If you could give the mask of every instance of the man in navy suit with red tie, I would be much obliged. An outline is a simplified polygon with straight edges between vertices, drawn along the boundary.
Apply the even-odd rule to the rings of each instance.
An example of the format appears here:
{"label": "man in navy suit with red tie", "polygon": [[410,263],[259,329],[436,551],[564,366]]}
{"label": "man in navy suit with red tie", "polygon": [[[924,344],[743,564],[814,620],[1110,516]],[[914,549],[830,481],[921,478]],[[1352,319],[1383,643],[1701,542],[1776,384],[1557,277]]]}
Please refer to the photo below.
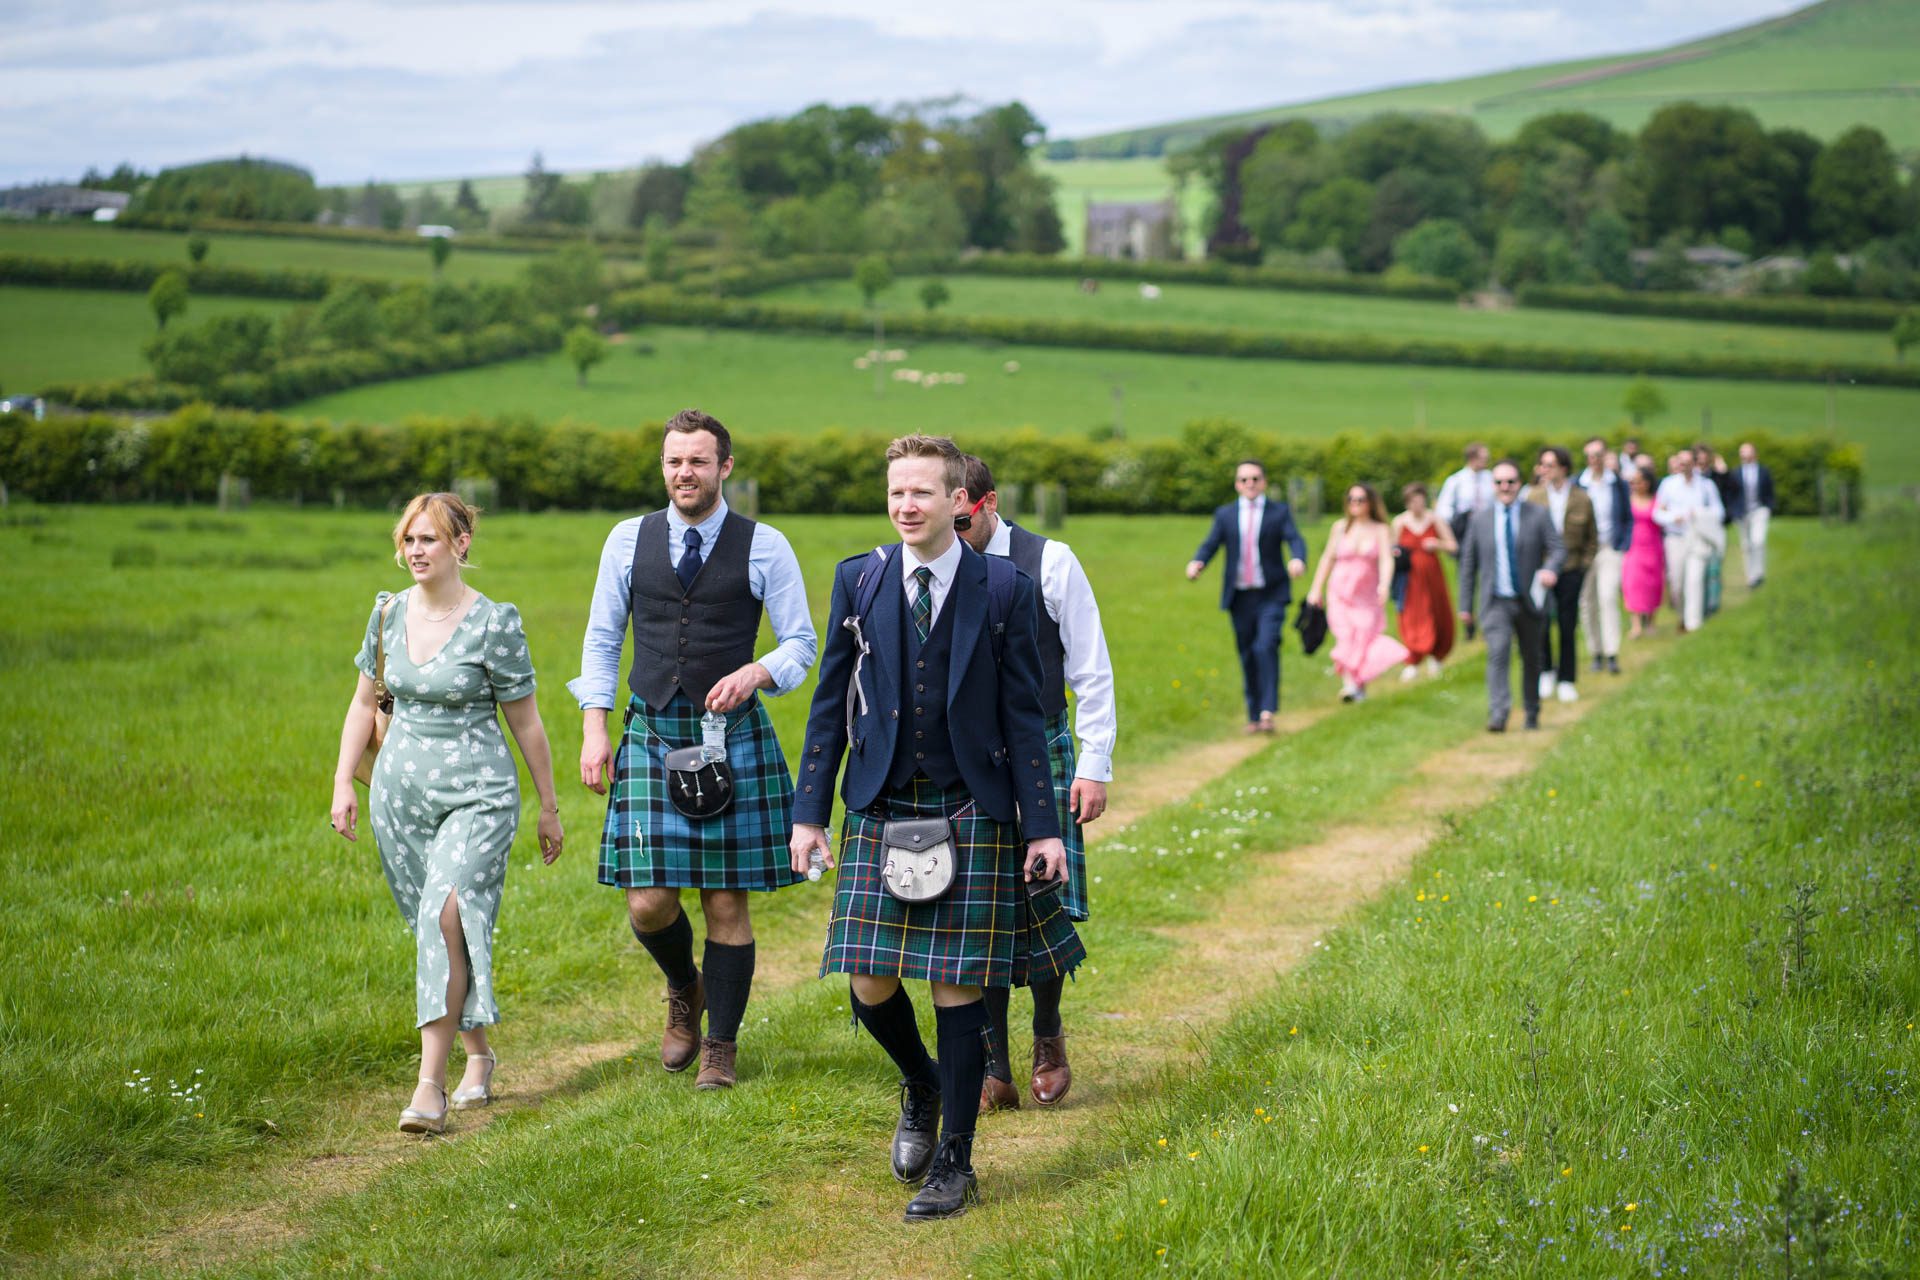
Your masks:
{"label": "man in navy suit with red tie", "polygon": [[1279,697],[1279,644],[1291,595],[1290,580],[1304,573],[1307,549],[1286,502],[1267,499],[1267,475],[1261,462],[1249,458],[1237,465],[1235,483],[1239,499],[1216,510],[1212,527],[1185,570],[1189,579],[1197,579],[1217,550],[1226,549],[1220,607],[1231,615],[1244,678],[1249,732],[1273,732]]}

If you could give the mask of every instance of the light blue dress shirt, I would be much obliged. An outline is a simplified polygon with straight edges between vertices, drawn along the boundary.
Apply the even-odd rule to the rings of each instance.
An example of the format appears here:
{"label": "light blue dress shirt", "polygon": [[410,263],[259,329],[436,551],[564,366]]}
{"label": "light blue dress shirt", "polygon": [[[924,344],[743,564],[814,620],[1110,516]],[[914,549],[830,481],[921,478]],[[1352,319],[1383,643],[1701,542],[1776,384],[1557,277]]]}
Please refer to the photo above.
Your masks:
{"label": "light blue dress shirt", "polygon": [[1516,570],[1508,554],[1507,521],[1513,521],[1514,548],[1517,552],[1517,538],[1518,500],[1511,504],[1495,503],[1494,510],[1496,551],[1493,596],[1501,598],[1518,598]]}
{"label": "light blue dress shirt", "polygon": [[[803,683],[816,657],[817,643],[798,562],[785,536],[769,525],[756,521],[748,566],[749,587],[754,597],[762,602],[776,638],[776,647],[758,659],[775,682],[771,694],[786,694]],[[581,675],[566,685],[583,709],[613,709],[619,685],[621,651],[630,624],[632,568],[641,516],[617,523],[604,544],[582,649]],[[688,524],[676,509],[667,507],[669,569],[678,564],[683,554]],[[700,535],[703,557],[710,556],[729,508],[723,499],[712,514],[696,527]]]}

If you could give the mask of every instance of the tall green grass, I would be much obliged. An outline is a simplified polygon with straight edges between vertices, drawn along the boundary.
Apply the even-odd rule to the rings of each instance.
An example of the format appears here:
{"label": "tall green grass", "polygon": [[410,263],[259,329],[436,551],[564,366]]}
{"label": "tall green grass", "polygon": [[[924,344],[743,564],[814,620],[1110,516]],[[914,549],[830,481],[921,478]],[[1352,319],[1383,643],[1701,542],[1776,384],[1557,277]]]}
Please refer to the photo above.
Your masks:
{"label": "tall green grass", "polygon": [[1302,973],[1264,987],[1227,1032],[1167,1077],[1155,1103],[1124,1112],[1064,1166],[1085,1178],[1048,1248],[991,1247],[973,1261],[982,1275],[1401,1275],[1409,1274],[1900,1275],[1917,1267],[1914,1074],[1920,1066],[1920,752],[1913,676],[1920,583],[1906,568],[1920,547],[1920,517],[1902,511],[1857,532],[1818,531],[1753,602],[1715,622],[1556,746],[1535,772],[1465,818],[1396,887],[1335,932]]}

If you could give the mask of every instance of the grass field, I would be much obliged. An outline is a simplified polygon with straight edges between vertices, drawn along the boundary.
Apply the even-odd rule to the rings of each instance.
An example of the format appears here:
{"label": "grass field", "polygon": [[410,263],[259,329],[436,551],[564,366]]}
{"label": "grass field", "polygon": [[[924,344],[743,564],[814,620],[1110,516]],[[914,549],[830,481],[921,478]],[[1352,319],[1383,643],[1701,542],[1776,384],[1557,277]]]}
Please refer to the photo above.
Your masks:
{"label": "grass field", "polygon": [[[857,1274],[878,1258],[888,1273],[1061,1274],[1750,1273],[1777,1268],[1775,1197],[1792,1162],[1806,1167],[1800,1214],[1826,1196],[1838,1212],[1799,1235],[1835,1263],[1912,1270],[1914,1019],[1920,1005],[1911,669],[1920,525],[1910,513],[1857,529],[1782,522],[1770,586],[1690,640],[1657,642],[1577,725],[1549,707],[1549,753],[1475,732],[1483,704],[1472,650],[1446,675],[1308,724],[1095,852],[1094,958],[1068,996],[1084,1076],[1065,1110],[988,1120],[979,1147],[986,1199],[975,1215],[937,1231],[898,1225],[899,1192],[879,1164],[893,1100],[881,1056],[846,1028],[843,986],[810,980],[826,903],[805,887],[756,905],[761,971],[735,1092],[706,1098],[647,1064],[656,983],[591,871],[599,804],[563,783],[570,852],[553,870],[515,865],[496,947],[505,1103],[439,1143],[403,1145],[388,1132],[409,1072],[408,945],[371,859],[321,827],[329,752],[370,590],[387,581],[377,516],[38,508],[0,525],[10,698],[0,723],[20,765],[0,784],[9,897],[0,907],[0,1067],[11,1084],[0,1112],[0,1258],[18,1275],[469,1275],[479,1257],[493,1274]],[[1235,717],[1194,718],[1151,743],[1129,732],[1193,700],[1179,679],[1231,698],[1231,658],[1210,591],[1174,580],[1195,522],[1082,520],[1068,530],[1106,600],[1123,686],[1162,700],[1123,702],[1122,781],[1164,771]],[[1341,823],[1406,824],[1407,780],[1492,746],[1512,766],[1448,804],[1435,845],[1319,945],[1296,977],[1262,943],[1214,954],[1234,980],[1194,985],[1188,943]],[[476,581],[526,615],[559,760],[577,750],[577,719],[563,693],[603,517],[500,517],[482,526]],[[783,521],[814,584],[838,550],[877,534],[878,521]],[[1309,717],[1331,685],[1289,648],[1286,701]],[[1797,881],[1818,881],[1812,932],[1797,947],[1781,914]],[[103,619],[70,585],[104,578],[126,606]],[[1239,1011],[1224,1036],[1193,1030],[1198,1002]],[[1128,1051],[1162,1069],[1129,1075]]]}
{"label": "grass field", "polygon": [[[426,241],[415,247],[322,240],[280,235],[244,235],[211,232],[207,264],[268,269],[319,270],[405,282],[430,283],[434,275]],[[0,251],[69,257],[118,259],[188,265],[187,233],[126,229],[72,222],[21,222],[0,220]],[[509,252],[461,252],[457,242],[444,270],[445,278],[457,282],[514,280],[534,255]]]}
{"label": "grass field", "polygon": [[[11,603],[0,622],[0,665],[15,692],[0,708],[0,732],[17,764],[0,784],[7,834],[0,861],[13,892],[0,907],[0,1078],[39,1081],[33,1097],[11,1087],[0,1113],[0,1186],[16,1210],[0,1228],[0,1258],[86,1207],[73,1199],[125,1174],[222,1162],[264,1149],[278,1131],[321,1124],[329,1092],[390,1077],[412,1036],[385,996],[401,988],[368,970],[389,968],[402,937],[368,849],[341,846],[323,826],[339,720],[354,679],[350,665],[376,588],[403,586],[385,550],[389,517],[373,514],[40,508],[0,521],[0,588]],[[540,701],[555,748],[573,851],[555,872],[516,876],[501,985],[520,1018],[606,994],[617,974],[606,927],[618,914],[592,880],[602,804],[569,779],[581,722],[562,685],[578,671],[579,639],[609,514],[487,518],[476,548],[476,586],[521,608],[541,678]],[[1190,585],[1179,570],[1205,530],[1201,520],[1086,518],[1067,529],[1102,599],[1116,669],[1130,673],[1119,693],[1121,770],[1141,770],[1179,748],[1238,727],[1240,678],[1212,578]],[[805,571],[817,624],[823,624],[834,561],[886,538],[881,519],[782,519]],[[203,1113],[123,1085],[133,1068],[158,1080],[204,1074],[213,1083]],[[1328,705],[1336,690],[1296,653],[1289,658],[1288,706]],[[781,738],[795,751],[809,693],[769,701]],[[814,897],[781,895],[791,928]],[[104,616],[83,581],[121,602]],[[1191,621],[1169,644],[1168,617]]]}
{"label": "grass field", "polygon": [[[1817,359],[1895,364],[1897,351],[1887,334],[1533,309],[1464,310],[1454,303],[1186,284],[1161,285],[1158,299],[1143,298],[1138,287],[1117,270],[1096,295],[1083,294],[1075,280],[960,276],[945,280],[952,299],[943,308],[970,315],[1009,315],[1143,326],[1209,326],[1320,335],[1363,334],[1382,338],[1509,342],[1589,349]],[[850,279],[790,284],[760,296],[767,300],[855,311],[863,305],[861,293]],[[879,298],[885,310],[919,311],[921,278],[903,278]]]}
{"label": "grass field", "polygon": [[[10,393],[28,393],[55,382],[112,378],[150,372],[139,348],[159,330],[143,293],[0,286],[0,386]],[[183,322],[195,323],[214,316],[253,312],[278,316],[294,304],[269,300],[196,296],[191,300]]]}
{"label": "grass field", "polygon": [[[1227,416],[1263,430],[1302,436],[1414,428],[1424,402],[1428,428],[1446,431],[1535,426],[1565,432],[1569,440],[1620,429],[1625,378],[1328,364],[936,343],[914,345],[900,368],[965,373],[967,382],[927,387],[891,382],[876,396],[873,375],[852,365],[867,344],[836,338],[655,327],[637,333],[579,388],[563,356],[539,357],[478,369],[363,387],[299,404],[290,411],[361,420],[394,420],[409,414],[523,414],[621,427],[662,420],[682,406],[701,405],[745,429],[802,433],[836,427],[882,431],[921,429],[980,437],[1024,426],[1077,434],[1113,424],[1118,386],[1123,427],[1133,437],[1170,436],[1198,417]],[[1794,433],[1824,431],[1827,391],[1813,386],[1669,379],[1659,383],[1672,408],[1658,423],[1698,423],[1710,409],[1715,439],[1752,428]],[[1920,393],[1890,389],[1841,387],[1833,395],[1839,436],[1866,445],[1870,488],[1920,482]],[[1002,372],[1009,359],[1020,365],[1017,375]]]}
{"label": "grass field", "polygon": [[[1056,205],[1059,209],[1069,254],[1081,254],[1085,244],[1085,207],[1087,202],[1144,202],[1165,200],[1173,195],[1173,183],[1161,160],[1096,160],[1055,162],[1036,155],[1034,164],[1038,172],[1056,180]],[[1180,212],[1183,222],[1183,241],[1188,256],[1203,257],[1205,240],[1204,217],[1211,197],[1203,183],[1190,182],[1181,200]]]}
{"label": "grass field", "polygon": [[[1914,109],[1912,59],[1901,51],[1920,43],[1920,11],[1905,0],[1824,0],[1788,15],[1667,48],[1522,68],[1447,81],[1424,83],[1122,131],[1083,140],[1089,156],[1117,156],[1159,144],[1176,151],[1197,144],[1216,130],[1296,117],[1344,124],[1387,111],[1436,112],[1471,117],[1493,138],[1509,137],[1529,118],[1557,110],[1579,110],[1597,114],[1624,128],[1637,129],[1663,104],[1684,99],[1751,109],[1769,128],[1795,126],[1828,140],[1856,124],[1871,124],[1886,134],[1897,152],[1920,144],[1920,112]],[[1142,176],[1163,163],[1154,158],[1130,161]]]}

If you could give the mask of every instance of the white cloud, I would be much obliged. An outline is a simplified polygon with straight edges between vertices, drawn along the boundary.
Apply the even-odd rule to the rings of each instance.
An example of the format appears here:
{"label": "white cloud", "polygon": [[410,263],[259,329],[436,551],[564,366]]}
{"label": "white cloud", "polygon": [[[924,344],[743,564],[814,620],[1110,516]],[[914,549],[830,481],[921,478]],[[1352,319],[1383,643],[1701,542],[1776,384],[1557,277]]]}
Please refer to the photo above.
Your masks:
{"label": "white cloud", "polygon": [[864,0],[647,0],[643,3],[374,3],[370,0],[113,2],[77,7],[30,0],[0,5],[9,36],[0,59],[0,182],[71,174],[127,158],[147,167],[245,150],[307,162],[324,182],[517,170],[536,146],[558,167],[608,167],[650,156],[677,156],[745,118],[788,112],[814,101],[889,103],[962,91],[983,102],[1021,97],[1059,137],[1550,60],[1654,46],[1782,11],[1764,0],[1700,0],[1683,12],[1646,0],[1594,9],[1557,0],[1152,0],[974,0],[966,5]]}

